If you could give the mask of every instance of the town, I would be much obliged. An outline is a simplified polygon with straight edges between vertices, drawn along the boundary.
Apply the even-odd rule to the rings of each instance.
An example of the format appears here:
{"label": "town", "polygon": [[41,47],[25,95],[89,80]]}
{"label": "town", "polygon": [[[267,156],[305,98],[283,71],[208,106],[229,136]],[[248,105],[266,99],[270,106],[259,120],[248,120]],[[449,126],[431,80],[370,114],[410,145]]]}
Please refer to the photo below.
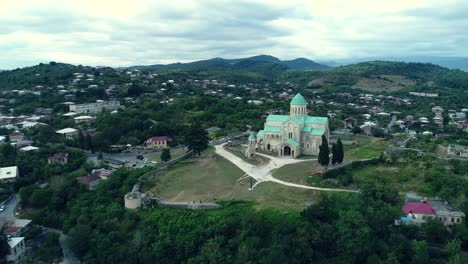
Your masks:
{"label": "town", "polygon": [[[319,78],[308,82],[236,80],[187,78],[185,73],[85,67],[79,67],[52,62],[19,71],[37,84],[30,88],[20,83],[21,89],[3,90],[0,98],[2,113],[0,117],[2,165],[1,176],[4,200],[0,215],[16,253],[8,257],[15,261],[37,250],[37,238],[27,239],[35,232],[58,242],[63,234],[49,230],[56,225],[39,213],[50,201],[63,208],[69,198],[57,198],[70,187],[100,193],[99,185],[132,169],[138,176],[133,186],[129,185],[120,198],[129,210],[152,208],[156,204],[167,207],[199,209],[220,208],[219,200],[253,200],[257,207],[302,210],[311,204],[321,190],[359,191],[360,186],[383,172],[391,178],[383,179],[409,197],[418,192],[420,198],[408,198],[401,208],[401,217],[393,219],[397,225],[413,223],[417,225],[435,217],[448,226],[463,223],[465,215],[443,199],[454,199],[465,191],[466,181],[457,176],[457,189],[431,189],[429,163],[453,167],[453,174],[466,175],[468,123],[466,117],[468,110],[463,103],[459,104],[452,94],[426,94],[396,91],[392,93],[356,88],[343,92],[328,88]],[[318,133],[314,142],[296,143],[303,135],[290,133],[284,149],[277,149],[277,132],[284,130],[275,124],[286,121],[288,112],[298,120],[305,116],[322,116],[327,141],[335,147],[337,141],[345,147],[341,161],[326,162],[316,161],[323,140]],[[42,80],[43,69],[67,71],[66,78],[52,85]],[[209,178],[200,166],[216,166]],[[219,155],[235,166],[218,164]],[[318,129],[305,127],[300,130],[315,135]],[[426,169],[421,173],[410,169],[417,164]],[[423,200],[431,193],[436,204]],[[300,193],[297,197],[286,199],[291,191]],[[194,139],[187,136],[187,130],[199,137]],[[228,179],[233,176],[239,178],[233,185]],[[422,180],[426,183],[421,186],[414,186]],[[261,175],[264,168],[271,173]],[[186,166],[191,173],[182,172]],[[52,200],[44,199],[52,194]]]}
{"label": "town", "polygon": [[468,263],[468,39],[466,35],[467,1],[336,1],[272,1],[120,0],[20,1],[0,0],[0,120],[0,262],[17,264],[142,263],[277,264],[292,263],[415,264]]}

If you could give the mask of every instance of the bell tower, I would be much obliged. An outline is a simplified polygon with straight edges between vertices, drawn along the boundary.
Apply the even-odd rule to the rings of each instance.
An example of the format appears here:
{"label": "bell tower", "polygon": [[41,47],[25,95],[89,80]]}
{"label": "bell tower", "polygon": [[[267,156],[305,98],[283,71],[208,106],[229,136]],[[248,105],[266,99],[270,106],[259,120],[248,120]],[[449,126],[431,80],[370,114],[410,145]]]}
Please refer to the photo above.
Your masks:
{"label": "bell tower", "polygon": [[290,105],[290,115],[293,116],[297,116],[302,117],[300,116],[305,116],[307,113],[306,108],[307,110],[307,103],[303,96],[299,93],[291,100]]}

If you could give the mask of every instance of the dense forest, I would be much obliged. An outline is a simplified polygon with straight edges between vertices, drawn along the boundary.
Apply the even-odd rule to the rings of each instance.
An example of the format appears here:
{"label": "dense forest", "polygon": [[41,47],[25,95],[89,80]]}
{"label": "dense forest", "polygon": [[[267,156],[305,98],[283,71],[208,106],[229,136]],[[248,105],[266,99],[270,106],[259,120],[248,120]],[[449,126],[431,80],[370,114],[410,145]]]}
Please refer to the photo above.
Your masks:
{"label": "dense forest", "polygon": [[74,252],[86,263],[311,263],[447,263],[461,263],[460,249],[467,249],[467,225],[459,225],[449,232],[439,222],[430,222],[420,229],[413,226],[394,226],[394,219],[399,218],[401,199],[396,192],[383,184],[364,186],[361,194],[322,195],[319,201],[299,214],[268,210],[260,211],[254,210],[249,202],[226,202],[223,209],[211,211],[199,211],[164,209],[155,207],[138,212],[126,211],[121,204],[123,195],[144,171],[119,170],[107,181],[99,185],[95,192],[83,192],[77,187],[70,186],[68,190],[69,200],[66,207],[56,208],[52,200],[33,218],[40,223],[65,229],[69,233],[70,245]]}

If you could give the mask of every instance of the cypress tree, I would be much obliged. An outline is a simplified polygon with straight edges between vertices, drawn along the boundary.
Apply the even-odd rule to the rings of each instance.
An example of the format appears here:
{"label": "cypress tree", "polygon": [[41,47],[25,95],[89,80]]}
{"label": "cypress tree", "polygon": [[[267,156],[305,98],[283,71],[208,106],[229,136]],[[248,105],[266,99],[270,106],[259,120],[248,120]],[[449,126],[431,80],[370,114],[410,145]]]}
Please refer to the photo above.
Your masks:
{"label": "cypress tree", "polygon": [[329,152],[328,141],[325,136],[326,135],[322,135],[322,143],[319,148],[319,152],[318,161],[320,165],[327,167],[329,163]]}
{"label": "cypress tree", "polygon": [[344,158],[344,150],[342,142],[339,138],[337,141],[337,161],[340,165],[343,162]]}
{"label": "cypress tree", "polygon": [[339,158],[339,154],[337,146],[334,142],[332,145],[332,165],[334,165],[338,162]]}

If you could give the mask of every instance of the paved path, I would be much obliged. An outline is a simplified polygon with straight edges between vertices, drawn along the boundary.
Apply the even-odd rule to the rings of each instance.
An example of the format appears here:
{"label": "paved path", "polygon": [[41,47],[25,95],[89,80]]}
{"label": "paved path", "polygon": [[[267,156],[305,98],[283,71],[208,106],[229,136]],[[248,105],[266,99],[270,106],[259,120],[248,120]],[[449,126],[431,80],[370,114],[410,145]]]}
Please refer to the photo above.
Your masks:
{"label": "paved path", "polygon": [[51,228],[43,227],[42,225],[42,228],[50,232],[53,232],[59,234],[59,242],[62,248],[63,256],[63,260],[59,263],[62,264],[76,264],[80,263],[79,261],[74,255],[69,248],[66,243],[67,239],[67,236],[60,230]]}
{"label": "paved path", "polygon": [[272,176],[272,171],[277,169],[283,166],[288,164],[292,164],[302,162],[314,161],[317,159],[301,160],[297,159],[287,158],[274,157],[259,153],[256,154],[267,158],[270,160],[265,164],[257,165],[253,165],[247,162],[241,158],[230,152],[225,149],[224,146],[226,143],[215,146],[215,152],[226,159],[231,162],[238,167],[243,171],[249,176],[253,178],[257,181],[253,187],[253,188],[260,183],[268,181],[275,182],[283,185],[288,186],[306,189],[326,191],[347,192],[359,192],[354,190],[344,189],[323,188],[311,186],[297,184],[284,181],[277,179]]}

